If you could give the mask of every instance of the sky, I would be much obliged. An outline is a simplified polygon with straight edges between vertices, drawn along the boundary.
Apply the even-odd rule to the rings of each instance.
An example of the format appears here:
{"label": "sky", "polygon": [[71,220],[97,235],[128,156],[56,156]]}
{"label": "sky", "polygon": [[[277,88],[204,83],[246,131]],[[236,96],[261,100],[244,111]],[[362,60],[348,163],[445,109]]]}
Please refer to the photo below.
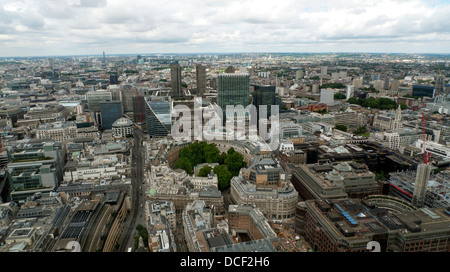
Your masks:
{"label": "sky", "polygon": [[434,0],[340,0],[135,0],[0,0],[0,57],[30,56],[101,55],[103,51],[107,54],[196,53],[259,52],[362,52],[385,53],[450,53],[450,1]]}

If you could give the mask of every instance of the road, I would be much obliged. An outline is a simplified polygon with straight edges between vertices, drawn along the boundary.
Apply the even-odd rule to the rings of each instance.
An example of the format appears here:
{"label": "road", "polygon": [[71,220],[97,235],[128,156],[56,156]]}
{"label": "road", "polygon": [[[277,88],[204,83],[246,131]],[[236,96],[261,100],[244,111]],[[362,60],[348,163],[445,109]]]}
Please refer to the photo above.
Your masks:
{"label": "road", "polygon": [[131,182],[132,189],[131,190],[131,208],[130,213],[124,228],[123,233],[119,242],[120,246],[120,252],[127,252],[128,248],[130,247],[134,248],[134,237],[136,234],[136,226],[141,220],[143,216],[144,210],[143,205],[145,201],[144,197],[141,194],[142,185],[144,180],[144,153],[142,141],[144,137],[141,131],[135,128],[134,131],[134,141],[132,149]]}

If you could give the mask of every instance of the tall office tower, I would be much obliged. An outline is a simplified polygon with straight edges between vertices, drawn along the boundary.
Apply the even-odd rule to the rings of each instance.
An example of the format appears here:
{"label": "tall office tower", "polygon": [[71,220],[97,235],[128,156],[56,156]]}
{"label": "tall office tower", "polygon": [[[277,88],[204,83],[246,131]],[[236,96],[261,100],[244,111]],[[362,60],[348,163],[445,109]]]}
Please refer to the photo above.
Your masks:
{"label": "tall office tower", "polygon": [[103,50],[103,56],[102,63],[105,64],[106,62],[105,52]]}
{"label": "tall office tower", "polygon": [[384,79],[384,90],[389,90],[390,86],[390,78],[388,76],[384,76],[383,81]]}
{"label": "tall office tower", "polygon": [[235,69],[233,66],[230,66],[226,68],[225,73],[235,73],[236,70]]}
{"label": "tall office tower", "polygon": [[132,98],[133,104],[133,121],[139,125],[141,125],[145,123],[146,121],[146,104],[145,97],[143,96],[135,96]]}
{"label": "tall office tower", "polygon": [[360,78],[354,78],[353,80],[353,84],[355,87],[355,89],[359,89],[363,87],[363,77],[358,77]]}
{"label": "tall office tower", "polygon": [[445,76],[443,75],[439,75],[436,77],[435,90],[435,95],[442,95],[444,94]]}
{"label": "tall office tower", "polygon": [[298,81],[302,79],[303,79],[304,75],[304,74],[303,70],[297,70],[296,73],[296,80]]}
{"label": "tall office tower", "polygon": [[139,93],[137,87],[130,85],[120,85],[121,94],[121,98],[122,98],[124,112],[129,112],[133,111],[133,102],[132,98],[135,96],[139,95]]}
{"label": "tall office tower", "polygon": [[196,72],[197,90],[197,96],[202,97],[206,91],[206,72],[205,67],[200,64],[197,64],[196,67]]}
{"label": "tall office tower", "polygon": [[354,85],[347,85],[346,94],[346,100],[347,100],[352,97],[354,96]]}
{"label": "tall office tower", "polygon": [[[272,113],[271,110],[271,105],[278,105],[280,111],[281,107],[281,98],[279,98],[276,94],[276,87],[274,86],[267,86],[255,85],[254,87],[254,91],[253,104],[256,107],[258,120],[261,118],[260,113],[260,106],[262,105],[266,105],[267,107],[267,113],[266,118],[270,119],[269,118]],[[258,124],[259,126],[259,121]]]}
{"label": "tall office tower", "polygon": [[431,169],[431,165],[422,163],[423,164],[421,164],[417,166],[417,170],[415,182],[412,203],[417,207],[423,207],[424,205],[426,196],[428,181],[430,177]]}
{"label": "tall office tower", "polygon": [[181,76],[181,69],[180,65],[176,64],[177,63],[172,63],[171,66],[171,82],[172,96],[175,97],[183,97],[182,85]]}
{"label": "tall office tower", "polygon": [[329,67],[325,66],[321,66],[321,75],[327,75],[327,68]]}
{"label": "tall office tower", "polygon": [[392,91],[399,91],[400,84],[399,80],[395,79],[391,82],[390,89]]}
{"label": "tall office tower", "polygon": [[90,112],[95,112],[100,111],[100,107],[99,105],[101,101],[111,101],[112,99],[112,93],[108,91],[104,90],[100,90],[96,91],[89,91],[86,93],[87,101],[88,108]]}
{"label": "tall office tower", "polygon": [[112,126],[114,122],[122,117],[123,117],[123,109],[122,102],[120,101],[107,101],[103,102],[100,102],[101,123],[101,127],[103,130],[106,129],[112,129]]}
{"label": "tall office tower", "polygon": [[110,75],[110,79],[109,81],[111,85],[115,85],[119,84],[118,77],[118,75],[116,74],[112,74]]}
{"label": "tall office tower", "polygon": [[323,89],[321,90],[320,91],[320,103],[323,103],[329,105],[334,103],[334,93],[335,93],[333,89]]}
{"label": "tall office tower", "polygon": [[160,97],[156,96],[145,97],[146,113],[146,123],[148,134],[151,138],[160,137],[164,137],[171,133],[171,120],[172,102],[169,96]]}
{"label": "tall office tower", "polygon": [[[217,103],[222,110],[225,115],[226,106],[230,105],[234,106],[241,105],[245,108],[250,104],[250,78],[249,74],[235,74],[226,73],[222,74],[219,74],[217,78]],[[222,120],[226,120],[226,116],[224,115]]]}

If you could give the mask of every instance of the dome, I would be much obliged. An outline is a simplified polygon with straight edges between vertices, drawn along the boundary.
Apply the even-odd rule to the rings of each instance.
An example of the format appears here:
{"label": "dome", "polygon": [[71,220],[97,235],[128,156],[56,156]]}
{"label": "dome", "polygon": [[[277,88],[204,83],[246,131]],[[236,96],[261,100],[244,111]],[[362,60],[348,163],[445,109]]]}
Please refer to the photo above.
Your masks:
{"label": "dome", "polygon": [[123,117],[118,119],[113,123],[113,125],[111,126],[116,127],[125,127],[132,126],[132,121],[126,118]]}

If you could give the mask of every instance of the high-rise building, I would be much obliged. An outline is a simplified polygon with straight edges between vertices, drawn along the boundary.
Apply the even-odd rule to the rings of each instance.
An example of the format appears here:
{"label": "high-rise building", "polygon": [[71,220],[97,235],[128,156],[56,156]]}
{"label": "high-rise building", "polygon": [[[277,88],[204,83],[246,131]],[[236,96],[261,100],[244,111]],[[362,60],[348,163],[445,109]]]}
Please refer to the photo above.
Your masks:
{"label": "high-rise building", "polygon": [[250,79],[249,74],[235,74],[226,73],[222,74],[219,74],[217,80],[217,103],[222,111],[224,124],[226,122],[227,118],[226,114],[227,106],[243,106],[245,109],[250,103]]}
{"label": "high-rise building", "polygon": [[101,122],[101,128],[104,129],[111,129],[114,122],[118,119],[119,119],[123,117],[123,109],[122,102],[120,101],[103,101],[105,102],[100,102]]}
{"label": "high-rise building", "polygon": [[327,71],[328,67],[326,66],[321,66],[321,75],[327,75]]}
{"label": "high-rise building", "polygon": [[434,86],[417,85],[413,85],[412,92],[412,96],[415,96],[424,97],[424,96],[433,98],[435,95],[435,91],[436,91]]}
{"label": "high-rise building", "polygon": [[334,90],[332,89],[324,89],[320,90],[320,103],[323,103],[329,105],[334,103]]}
{"label": "high-rise building", "polygon": [[146,104],[145,97],[143,96],[135,96],[132,98],[133,104],[133,118],[134,122],[140,125],[145,123],[146,121]]}
{"label": "high-rise building", "polygon": [[86,93],[87,101],[87,105],[90,112],[96,112],[100,110],[100,102],[105,101],[111,101],[112,99],[112,93],[109,91],[103,90],[99,90],[97,91],[90,91]]}
{"label": "high-rise building", "polygon": [[171,66],[171,82],[172,96],[175,97],[182,97],[183,95],[182,87],[181,74],[181,69],[180,65],[176,64],[177,63],[172,63]]}
{"label": "high-rise building", "polygon": [[431,165],[427,164],[419,164],[417,167],[415,182],[412,203],[417,207],[423,207],[425,202],[426,194],[428,186],[428,181],[430,177],[431,169]]}
{"label": "high-rise building", "polygon": [[346,92],[346,100],[347,100],[352,97],[354,96],[354,85],[347,85]]}
{"label": "high-rise building", "polygon": [[116,74],[111,74],[110,77],[110,84],[115,85],[119,84],[118,77],[118,75]]}
{"label": "high-rise building", "polygon": [[171,131],[171,120],[172,102],[170,96],[159,97],[155,96],[145,97],[146,107],[146,123],[148,134],[151,138],[158,137],[163,137],[168,135]]}
{"label": "high-rise building", "polygon": [[196,75],[197,89],[197,93],[196,91],[197,96],[202,97],[206,91],[206,72],[205,67],[200,64],[197,64],[196,67]]}
{"label": "high-rise building", "polygon": [[276,95],[276,87],[274,86],[267,86],[255,85],[254,88],[253,103],[255,106],[257,111],[258,121],[260,118],[260,106],[262,105],[266,105],[267,107],[267,113],[266,117],[269,118],[272,113],[271,110],[271,105],[275,105],[279,106],[279,111],[281,108],[281,98]]}
{"label": "high-rise building", "polygon": [[437,77],[436,75],[435,91],[436,95],[440,95],[444,94],[445,76],[443,75],[438,75]]}

